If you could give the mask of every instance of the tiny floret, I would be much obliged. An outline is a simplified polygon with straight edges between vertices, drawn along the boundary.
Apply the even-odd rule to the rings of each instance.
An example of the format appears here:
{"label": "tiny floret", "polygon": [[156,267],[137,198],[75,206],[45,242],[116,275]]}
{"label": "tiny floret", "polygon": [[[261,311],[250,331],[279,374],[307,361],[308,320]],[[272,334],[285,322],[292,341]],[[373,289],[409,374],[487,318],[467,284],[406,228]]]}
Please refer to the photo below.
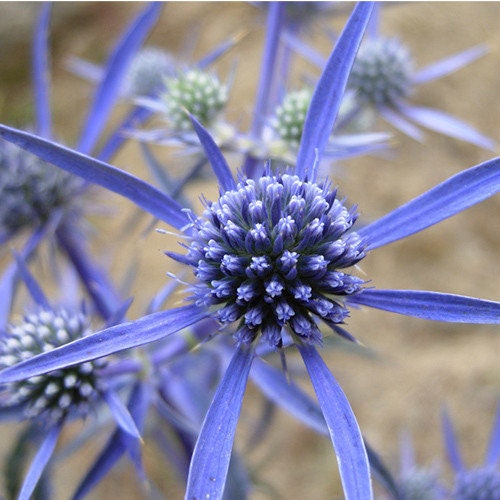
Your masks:
{"label": "tiny floret", "polygon": [[411,93],[412,87],[411,82],[413,74],[413,61],[407,48],[398,40],[394,38],[377,37],[368,39],[361,45],[350,75],[348,85],[355,93],[356,97],[360,103],[377,106],[383,105],[392,106],[400,99],[406,97]]}
{"label": "tiny floret", "polygon": [[342,273],[338,269],[352,266],[365,256],[363,240],[351,229],[357,217],[355,211],[346,209],[329,186],[301,180],[298,176],[286,174],[266,175],[257,180],[246,179],[240,182],[235,189],[224,193],[217,202],[207,202],[203,216],[195,220],[192,241],[189,247],[188,256],[199,282],[195,287],[194,299],[201,305],[213,308],[219,321],[224,324],[239,321],[236,337],[241,342],[252,342],[260,336],[274,347],[281,347],[283,340],[280,332],[284,326],[297,342],[321,343],[321,335],[314,317],[329,323],[340,323],[349,315],[342,299],[361,290],[364,282],[357,277]]}
{"label": "tiny floret", "polygon": [[[4,397],[1,401],[4,406],[22,406],[27,418],[43,417],[51,421],[59,420],[72,410],[83,416],[87,414],[93,401],[100,390],[100,382],[97,372],[106,363],[102,359],[68,367],[7,385]],[[67,343],[81,338],[89,333],[89,319],[82,313],[74,313],[63,309],[59,311],[43,310],[38,313],[25,316],[23,322],[17,325],[9,325],[6,333],[0,340],[0,368],[7,368],[43,352],[47,352]]]}

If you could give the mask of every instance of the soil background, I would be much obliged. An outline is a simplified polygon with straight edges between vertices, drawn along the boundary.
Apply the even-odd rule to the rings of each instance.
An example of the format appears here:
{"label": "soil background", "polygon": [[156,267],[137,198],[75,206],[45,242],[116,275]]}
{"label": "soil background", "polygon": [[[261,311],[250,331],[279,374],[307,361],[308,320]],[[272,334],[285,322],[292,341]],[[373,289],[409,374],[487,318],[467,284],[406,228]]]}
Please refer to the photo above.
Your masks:
{"label": "soil background", "polygon": [[[500,394],[500,333],[497,326],[442,324],[366,309],[352,311],[347,329],[372,351],[368,356],[339,345],[322,353],[349,398],[365,437],[393,468],[398,471],[400,438],[405,431],[413,438],[419,464],[441,463],[448,475],[440,426],[440,410],[446,404],[460,437],[460,447],[469,466],[482,464]],[[456,73],[418,88],[412,101],[453,114],[500,142],[500,2],[405,2],[387,4],[382,12],[382,33],[400,38],[412,50],[418,68],[478,44],[487,43],[490,53]],[[377,288],[436,290],[500,301],[500,196],[495,197],[423,232],[374,251],[362,262],[361,269]],[[214,66],[223,79],[235,69],[228,119],[238,120],[243,130],[249,124],[261,58],[265,21],[264,9],[250,3],[230,2],[170,2],[148,42],[195,60],[229,36],[242,35],[237,47]],[[361,216],[368,220],[380,216],[456,173],[499,154],[430,132],[421,144],[394,132],[394,153],[385,157],[370,157],[342,162],[331,174],[348,200],[358,204]],[[55,2],[51,36],[51,55],[53,113],[56,132],[61,140],[71,145],[79,132],[92,87],[67,71],[67,60],[72,54],[102,64],[121,31],[142,5],[136,2]],[[251,500],[275,498],[322,500],[342,498],[335,459],[329,440],[312,432],[280,410],[266,440],[246,458],[259,483]],[[152,231],[145,236],[130,226],[124,235],[123,226],[134,211],[130,204],[114,196],[104,196],[112,213],[93,217],[96,250],[107,256],[110,242],[116,242],[107,262],[114,276],[121,276],[131,258],[138,259],[138,275],[130,293],[136,297],[131,314],[138,316],[152,293],[164,283],[170,264],[162,252],[175,241]],[[22,127],[31,122],[33,109],[30,79],[30,32],[40,3],[1,2],[0,7],[0,122]],[[124,460],[89,498],[148,498],[137,481],[131,464]],[[55,499],[66,499],[97,451],[99,443],[89,443],[84,453],[57,464]],[[144,453],[148,473],[165,492],[165,498],[181,498],[183,490],[153,446],[145,444]],[[340,3],[338,15],[314,18],[306,28],[307,39],[326,57],[331,47],[324,29],[340,29],[352,4]],[[249,386],[235,445],[241,447],[254,422],[255,408],[262,398]],[[141,169],[138,144],[130,143],[114,162],[119,166],[147,179],[149,174]],[[294,67],[297,87],[302,75],[318,75],[315,67],[303,62]],[[196,200],[201,192],[215,196],[213,185],[199,181],[188,194]],[[5,425],[0,441],[4,450],[17,426]],[[177,157],[171,164],[181,172],[182,164]],[[230,159],[232,168],[238,169],[237,159]]]}

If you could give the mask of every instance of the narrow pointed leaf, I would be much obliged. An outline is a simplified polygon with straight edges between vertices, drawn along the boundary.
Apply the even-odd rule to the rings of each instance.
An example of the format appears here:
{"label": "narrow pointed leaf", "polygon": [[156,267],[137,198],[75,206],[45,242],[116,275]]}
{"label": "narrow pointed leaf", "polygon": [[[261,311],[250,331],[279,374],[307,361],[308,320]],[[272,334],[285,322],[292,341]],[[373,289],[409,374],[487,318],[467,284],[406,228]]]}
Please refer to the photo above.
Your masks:
{"label": "narrow pointed leaf", "polygon": [[500,158],[495,158],[459,173],[438,185],[416,198],[372,223],[358,230],[358,234],[367,240],[368,249],[373,249],[406,237],[444,220],[477,203],[484,200],[500,191]]}
{"label": "narrow pointed leaf", "polygon": [[439,61],[419,70],[412,79],[414,84],[422,84],[442,77],[454,72],[477,59],[487,53],[487,47],[483,45],[479,45]]}
{"label": "narrow pointed leaf", "polygon": [[207,413],[194,450],[190,466],[186,496],[186,500],[209,498],[213,500],[221,500],[223,493],[238,419],[249,373],[254,355],[253,350],[248,349],[248,346],[240,345],[237,349],[218,388],[210,407]]}
{"label": "narrow pointed leaf", "polygon": [[111,55],[104,70],[104,77],[100,82],[82,132],[79,144],[77,149],[85,153],[90,153],[94,147],[104,127],[112,108],[120,96],[122,85],[131,62],[135,54],[158,19],[162,6],[162,2],[151,2],[135,19]]}
{"label": "narrow pointed leaf", "polygon": [[307,345],[298,346],[307,369],[330,433],[331,438],[336,454],[345,497],[348,500],[354,499],[367,500],[373,498],[370,475],[370,469],[366,449],[359,428],[352,410],[344,393],[318,353],[315,347]]}
{"label": "narrow pointed leaf", "polygon": [[317,156],[321,156],[333,128],[340,106],[352,65],[369,19],[373,6],[373,2],[360,2],[355,7],[339,38],[315,89],[305,121],[303,132],[296,163],[296,173],[302,178],[308,177],[314,180],[315,174],[313,167],[316,163]]}
{"label": "narrow pointed leaf", "polygon": [[429,129],[457,139],[465,141],[485,149],[494,150],[496,145],[493,140],[485,136],[469,125],[439,110],[428,108],[412,106],[399,107],[400,112],[417,123]]}
{"label": "narrow pointed leaf", "polygon": [[54,451],[62,428],[62,422],[59,422],[51,427],[43,441],[40,448],[36,454],[25,479],[19,495],[18,500],[29,500],[42,474]]}
{"label": "narrow pointed leaf", "polygon": [[51,9],[51,4],[47,2],[42,5],[40,15],[36,26],[33,43],[33,72],[35,107],[35,120],[37,133],[44,137],[49,138],[51,137],[50,86],[48,46],[48,33]]}
{"label": "narrow pointed leaf", "polygon": [[62,169],[79,176],[90,182],[98,185],[125,197],[154,216],[181,230],[189,221],[187,217],[182,211],[182,207],[170,197],[138,178],[117,168],[50,141],[46,140],[23,131],[0,125],[0,136]]}
{"label": "narrow pointed leaf", "polygon": [[103,393],[103,397],[108,405],[118,426],[132,437],[137,439],[141,439],[140,433],[131,415],[126,407],[115,393],[111,390],[107,390]]}
{"label": "narrow pointed leaf", "polygon": [[216,143],[210,135],[194,116],[190,115],[190,118],[196,133],[204,149],[205,153],[216,176],[222,192],[233,190],[236,188],[236,183],[223,155]]}
{"label": "narrow pointed leaf", "polygon": [[94,359],[161,339],[197,322],[209,316],[208,312],[193,305],[189,305],[152,314],[131,322],[123,323],[92,334],[45,353],[40,354],[0,372],[0,384],[23,379]]}
{"label": "narrow pointed leaf", "polygon": [[367,289],[350,297],[349,303],[364,305],[375,308],[428,320],[477,324],[500,324],[500,302],[489,301],[465,296],[428,291],[408,290],[391,290]]}

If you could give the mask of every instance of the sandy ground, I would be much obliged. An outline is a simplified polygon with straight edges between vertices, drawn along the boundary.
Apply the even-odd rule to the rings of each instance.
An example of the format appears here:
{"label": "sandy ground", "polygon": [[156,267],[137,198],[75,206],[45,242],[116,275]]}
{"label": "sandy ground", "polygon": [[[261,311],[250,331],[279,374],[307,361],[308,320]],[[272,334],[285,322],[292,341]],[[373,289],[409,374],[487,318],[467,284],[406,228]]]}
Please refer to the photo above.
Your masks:
{"label": "sandy ground", "polygon": [[[397,470],[400,433],[407,430],[414,439],[419,461],[425,465],[444,458],[439,419],[440,409],[446,403],[457,427],[466,462],[471,466],[482,462],[496,407],[500,399],[500,338],[497,326],[447,325],[366,309],[353,311],[347,328],[377,355],[364,358],[341,347],[322,352],[350,400],[365,436]],[[419,67],[482,42],[489,45],[489,54],[455,74],[420,88],[415,96],[415,102],[451,113],[499,141],[500,119],[498,92],[500,85],[500,2],[409,2],[384,9],[382,28],[384,34],[398,36],[410,46]],[[435,290],[499,300],[500,200],[498,196],[424,232],[377,250],[362,262],[362,269],[378,288]],[[379,216],[459,171],[493,157],[494,153],[428,132],[424,145],[396,134],[396,153],[390,158],[364,158],[343,163],[334,177],[345,197],[359,205],[361,216],[367,219]],[[256,7],[246,3],[176,2],[168,4],[150,42],[173,51],[186,50],[194,41],[194,60],[231,34],[245,34],[235,51],[237,65],[229,116],[248,124],[261,54],[264,16]],[[251,499],[277,498],[323,500],[341,497],[334,455],[328,440],[311,432],[282,412],[278,412],[274,430],[259,448],[248,456],[249,465],[261,482]],[[129,17],[139,6],[134,3],[85,3],[66,13],[58,3],[54,25],[54,117],[60,138],[70,143],[75,138],[90,87],[66,72],[64,62],[69,53],[100,62]],[[14,32],[3,26],[1,39],[9,55],[0,61],[0,121],[21,126],[30,118],[28,34],[26,28],[35,5],[27,3],[16,8],[27,21]],[[148,298],[143,290],[155,290],[164,282],[168,264],[162,252],[170,244],[163,235],[152,233],[146,238],[123,236],[109,267],[118,275],[130,255],[140,255],[139,277],[131,292],[137,297],[133,310],[136,315]],[[125,462],[88,498],[99,499],[112,495],[128,499],[148,497],[134,481],[132,467]],[[165,488],[167,498],[178,498],[183,490],[165,469],[153,447],[145,447],[145,459],[152,478]],[[89,444],[89,456],[70,460],[61,466],[56,499],[67,498],[82,465],[89,462],[95,449]],[[324,54],[329,53],[326,38],[319,35],[324,27],[341,26],[341,18],[316,20],[308,29]],[[251,387],[245,400],[237,447],[252,424],[251,414],[259,397]],[[148,175],[137,167],[138,146],[130,144],[115,162],[142,176]],[[112,231],[121,227],[116,217],[95,218],[96,227]],[[216,67],[222,76],[228,75],[236,59],[226,55]],[[214,192],[204,185],[196,185],[191,195]],[[130,204],[124,203],[119,213],[130,214]],[[303,64],[296,69],[297,75],[312,68]],[[107,243],[102,233],[97,235],[97,245]],[[198,40],[190,39],[189,30],[198,31]],[[13,6],[8,2],[0,5],[0,13]]]}

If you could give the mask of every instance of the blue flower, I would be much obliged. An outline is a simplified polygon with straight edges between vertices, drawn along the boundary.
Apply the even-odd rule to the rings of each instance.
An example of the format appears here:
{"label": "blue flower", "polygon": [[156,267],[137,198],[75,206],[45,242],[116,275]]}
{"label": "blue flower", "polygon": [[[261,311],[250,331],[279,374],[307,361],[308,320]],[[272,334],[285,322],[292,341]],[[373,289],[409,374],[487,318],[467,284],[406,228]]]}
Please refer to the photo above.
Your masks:
{"label": "blue flower", "polygon": [[495,149],[495,142],[465,123],[436,109],[419,106],[410,101],[418,86],[450,74],[487,53],[484,46],[477,46],[417,70],[409,49],[405,44],[395,37],[386,37],[378,34],[380,9],[372,18],[372,25],[369,34],[362,44],[358,53],[349,79],[348,90],[352,95],[346,121],[360,119],[362,115],[374,110],[385,120],[400,131],[417,140],[423,140],[423,135],[417,125],[468,142],[489,150]]}
{"label": "blue flower", "polygon": [[[316,322],[323,323],[340,335],[353,339],[339,324],[343,323],[350,305],[364,305],[431,320],[500,324],[500,303],[449,294],[408,290],[381,290],[370,288],[344,268],[351,267],[368,252],[431,226],[497,193],[500,189],[500,159],[494,159],[464,171],[376,221],[354,231],[355,212],[345,207],[328,183],[317,183],[319,163],[338,113],[351,68],[372,9],[371,3],[361,3],[356,6],[343,31],[316,87],[307,115],[294,169],[276,173],[267,170],[259,177],[248,175],[236,183],[221,152],[210,135],[193,116],[192,123],[217,178],[221,195],[214,203],[207,202],[204,216],[196,217],[170,197],[135,177],[105,163],[30,134],[0,125],[0,135],[52,163],[127,198],[184,234],[188,241],[187,254],[174,254],[175,259],[192,267],[198,280],[193,286],[191,304],[145,316],[135,321],[120,324],[20,363],[1,372],[0,383],[13,382],[165,338],[209,318],[217,318],[237,340],[234,354],[205,417],[191,461],[186,498],[222,498],[241,404],[252,365],[258,366],[259,348],[294,344],[301,354],[318,398],[339,462],[340,473],[346,498],[372,498],[367,452],[355,418],[345,395],[318,353],[321,335]],[[219,330],[208,328],[205,335],[215,335]]]}
{"label": "blue flower", "polygon": [[[95,413],[104,401],[109,407],[121,434],[128,434],[131,448],[136,446],[140,436],[136,423],[140,421],[130,413],[117,394],[117,390],[126,385],[126,378],[114,376],[107,359],[102,358],[69,366],[15,382],[2,385],[0,396],[0,414],[7,418],[13,416],[28,423],[29,428],[37,428],[36,442],[41,443],[20,489],[19,499],[30,498],[44,470],[51,459],[61,431],[65,424],[76,417],[84,418]],[[33,310],[25,314],[22,320],[0,327],[0,367],[6,368],[86,337],[91,334],[90,318],[83,309],[67,307],[53,307],[21,259],[17,257],[18,270],[36,306]]]}

